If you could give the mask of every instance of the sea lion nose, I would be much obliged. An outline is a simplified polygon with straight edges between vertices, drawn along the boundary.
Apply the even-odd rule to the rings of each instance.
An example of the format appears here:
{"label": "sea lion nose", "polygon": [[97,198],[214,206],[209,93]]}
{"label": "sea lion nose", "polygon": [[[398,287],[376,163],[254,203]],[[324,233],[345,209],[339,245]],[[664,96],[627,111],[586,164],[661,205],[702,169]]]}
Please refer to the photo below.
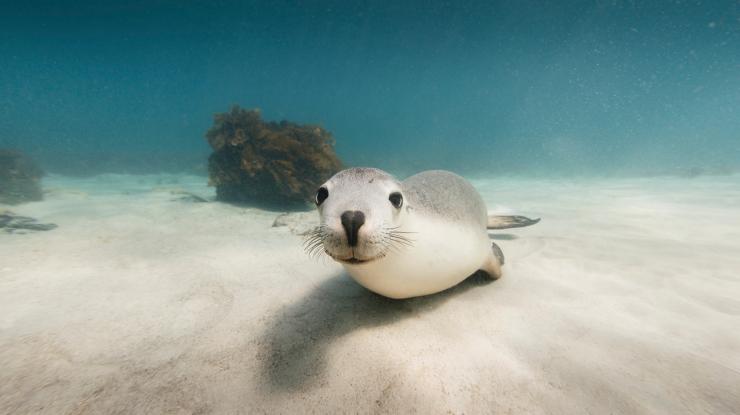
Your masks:
{"label": "sea lion nose", "polygon": [[353,247],[357,246],[358,233],[359,229],[365,222],[365,216],[363,212],[359,211],[345,211],[341,216],[341,223],[346,233],[349,246]]}

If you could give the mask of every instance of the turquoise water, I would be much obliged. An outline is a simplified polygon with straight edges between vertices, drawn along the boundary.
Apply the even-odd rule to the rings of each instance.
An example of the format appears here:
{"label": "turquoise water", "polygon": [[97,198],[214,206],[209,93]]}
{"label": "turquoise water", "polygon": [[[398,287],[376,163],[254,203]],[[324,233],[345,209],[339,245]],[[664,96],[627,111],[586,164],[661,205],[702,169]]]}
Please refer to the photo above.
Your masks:
{"label": "turquoise water", "polygon": [[[30,154],[49,173],[36,189],[36,174],[21,175],[15,153],[0,151],[0,414],[132,413],[267,414],[321,413],[728,414],[740,409],[740,118],[740,10],[738,1],[354,1],[19,1],[0,1],[0,150],[11,146]],[[375,165],[402,177],[427,168],[447,168],[463,174],[476,187],[491,214],[542,218],[536,226],[494,231],[488,235],[505,254],[504,276],[493,283],[480,274],[442,293],[399,301],[376,295],[358,284],[330,255],[310,257],[303,247],[312,230],[329,228],[315,211],[286,212],[283,205],[208,203],[218,195],[205,176],[209,149],[204,136],[216,114],[237,103],[246,108],[260,107],[266,119],[320,124],[335,134],[337,154],[349,165]],[[411,270],[432,263],[470,265],[460,228],[411,204],[397,218],[422,249],[403,251],[386,265]],[[3,197],[39,196],[45,200],[9,206]],[[428,241],[442,237],[451,249]]]}
{"label": "turquoise water", "polygon": [[740,7],[736,1],[633,1],[404,2],[176,1],[92,2],[3,2],[0,11],[2,69],[0,73],[0,147],[17,147],[40,159],[48,171],[66,173],[203,171],[209,149],[202,135],[212,123],[212,113],[225,111],[233,104],[261,108],[266,119],[319,123],[336,135],[338,155],[350,165],[372,165],[399,172],[441,167],[472,174],[579,175],[725,172],[740,167]]}

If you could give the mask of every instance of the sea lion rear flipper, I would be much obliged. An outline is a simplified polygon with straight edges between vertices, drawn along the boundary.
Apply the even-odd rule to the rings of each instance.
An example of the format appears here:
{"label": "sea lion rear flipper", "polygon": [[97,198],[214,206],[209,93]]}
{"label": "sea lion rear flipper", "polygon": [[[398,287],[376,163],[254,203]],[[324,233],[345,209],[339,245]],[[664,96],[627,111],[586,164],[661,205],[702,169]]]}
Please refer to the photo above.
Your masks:
{"label": "sea lion rear flipper", "polygon": [[523,227],[534,225],[540,221],[540,218],[535,219],[531,219],[524,216],[511,216],[493,215],[489,215],[487,223],[487,229],[503,229]]}

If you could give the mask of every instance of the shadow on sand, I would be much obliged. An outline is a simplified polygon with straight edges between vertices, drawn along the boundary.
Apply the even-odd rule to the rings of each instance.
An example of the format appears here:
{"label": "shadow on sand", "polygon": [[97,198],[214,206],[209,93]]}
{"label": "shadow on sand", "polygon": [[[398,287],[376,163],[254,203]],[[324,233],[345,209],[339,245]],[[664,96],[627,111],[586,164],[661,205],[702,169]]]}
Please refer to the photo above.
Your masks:
{"label": "shadow on sand", "polygon": [[498,233],[497,234],[489,233],[489,239],[494,240],[513,240],[518,239],[518,236],[514,234],[510,234]]}
{"label": "shadow on sand", "polygon": [[262,341],[262,351],[259,357],[263,376],[269,381],[264,386],[270,392],[288,392],[311,388],[322,377],[326,364],[326,350],[336,339],[357,329],[387,325],[435,308],[451,298],[477,286],[486,285],[492,281],[483,273],[478,272],[456,286],[438,294],[404,300],[389,299],[373,293],[360,286],[345,274],[340,274],[323,282],[301,300],[282,309],[270,324]]}

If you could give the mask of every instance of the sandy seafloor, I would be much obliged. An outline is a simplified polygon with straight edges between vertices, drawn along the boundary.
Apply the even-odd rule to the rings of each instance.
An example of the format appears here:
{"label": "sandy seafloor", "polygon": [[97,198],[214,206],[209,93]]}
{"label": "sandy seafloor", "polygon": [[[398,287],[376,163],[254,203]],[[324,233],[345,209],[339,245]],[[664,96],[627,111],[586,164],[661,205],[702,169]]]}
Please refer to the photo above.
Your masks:
{"label": "sandy seafloor", "polygon": [[740,176],[677,178],[545,180],[500,178],[473,181],[493,210],[543,217],[534,227],[493,234],[507,256],[504,278],[490,284],[475,278],[443,294],[403,301],[384,299],[356,285],[334,262],[308,259],[295,232],[309,225],[315,213],[282,218],[289,226],[272,227],[278,213],[223,204],[182,201],[179,189],[213,197],[203,178],[192,176],[106,176],[84,179],[53,177],[45,179],[46,200],[6,209],[60,225],[56,230],[27,234],[0,234],[0,413],[303,413],[307,412],[592,414],[617,413],[740,413]]}

